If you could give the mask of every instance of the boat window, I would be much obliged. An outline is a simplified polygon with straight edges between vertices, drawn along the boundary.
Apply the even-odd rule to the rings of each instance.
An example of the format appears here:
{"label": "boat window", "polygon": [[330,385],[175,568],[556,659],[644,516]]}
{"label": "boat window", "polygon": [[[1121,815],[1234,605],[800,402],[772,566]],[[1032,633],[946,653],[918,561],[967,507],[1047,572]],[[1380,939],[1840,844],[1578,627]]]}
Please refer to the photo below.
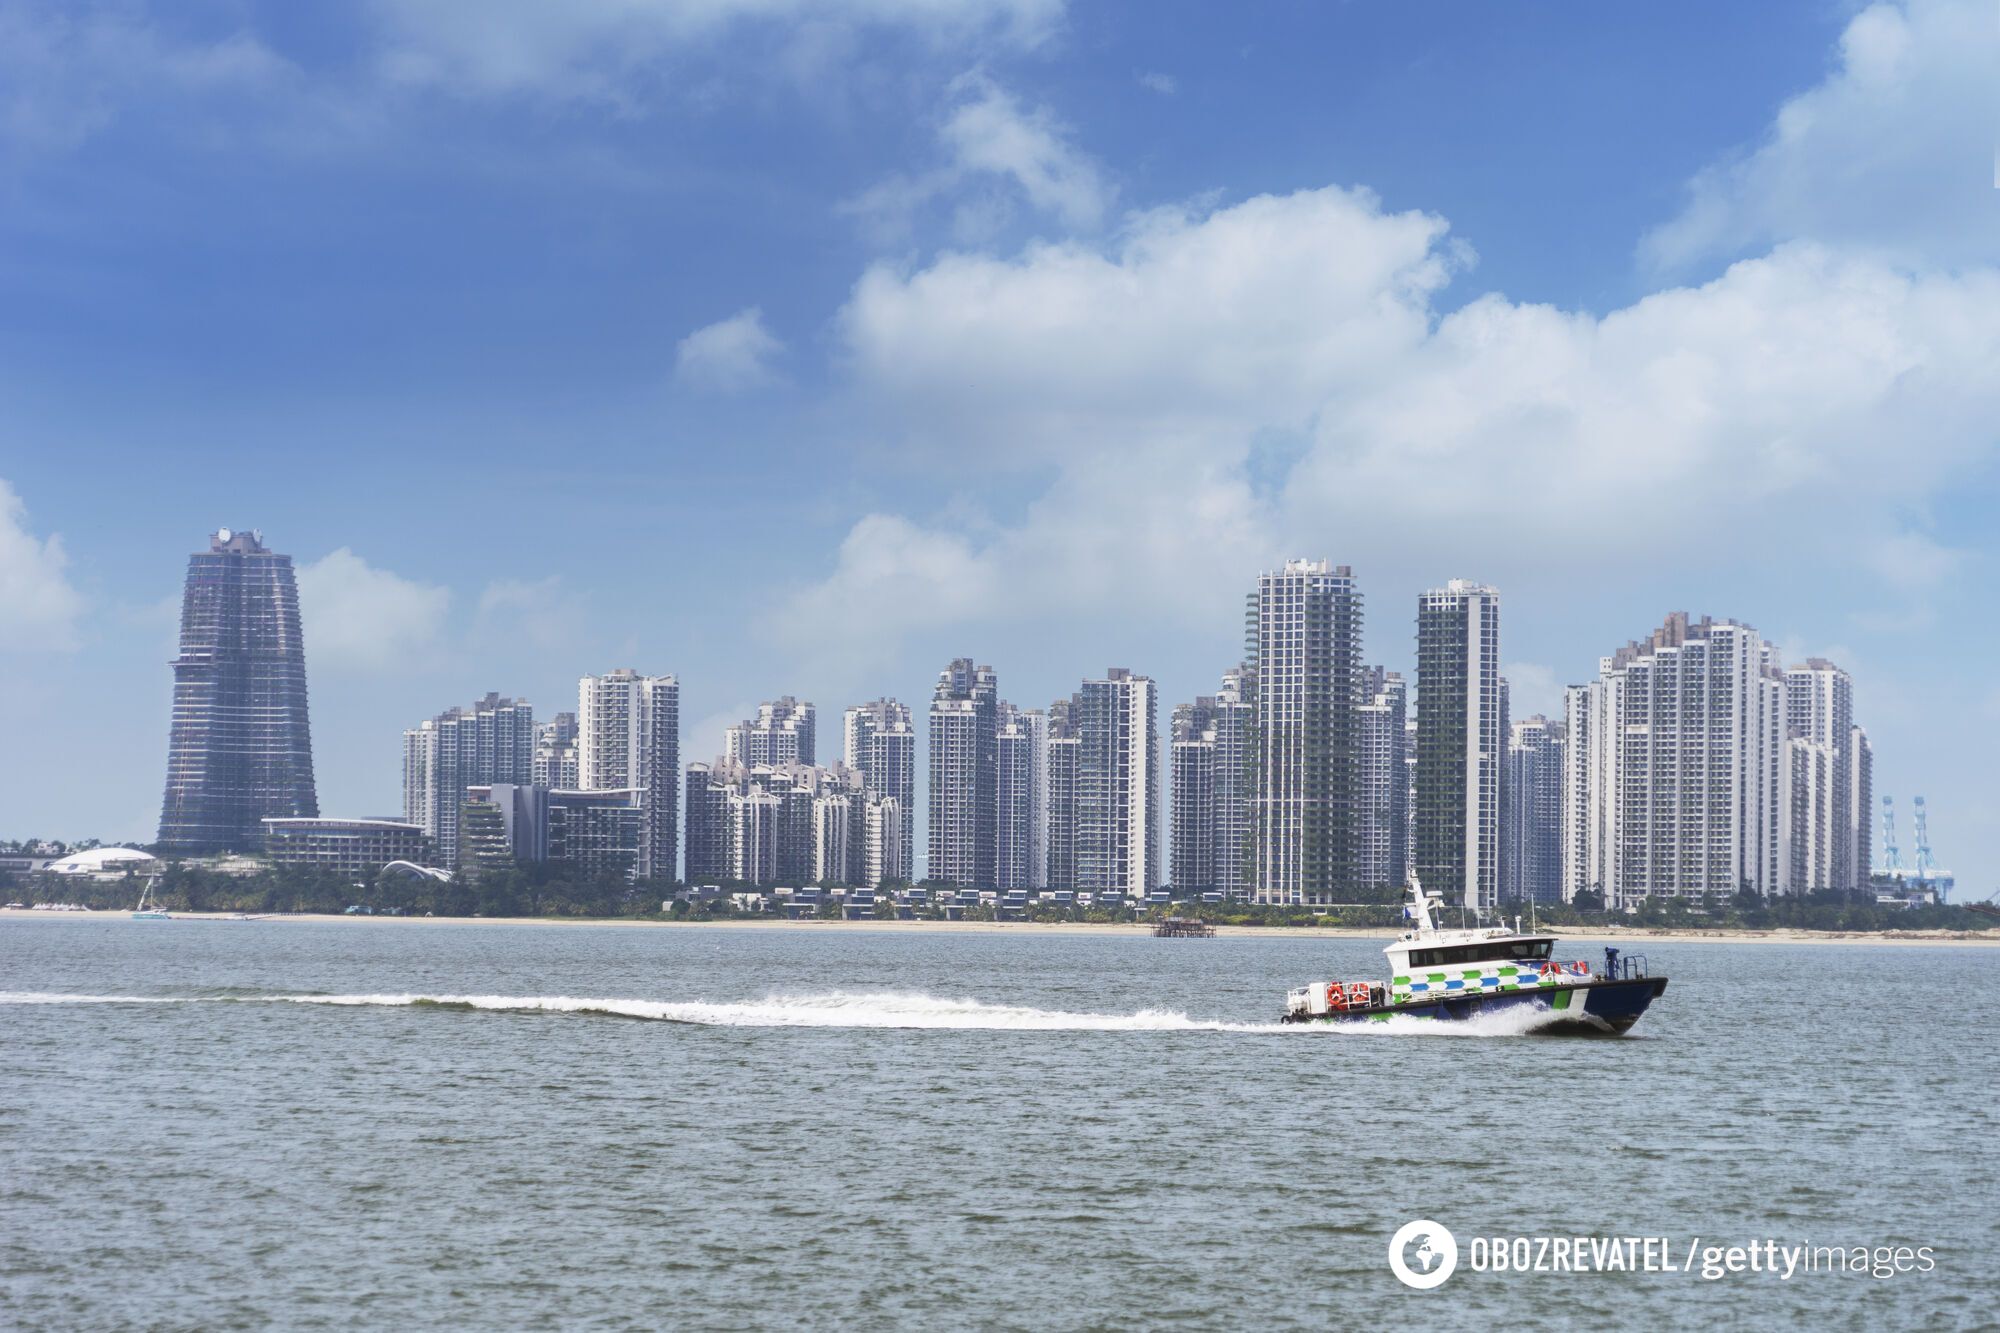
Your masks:
{"label": "boat window", "polygon": [[1549,959],[1552,951],[1553,940],[1513,940],[1412,951],[1408,958],[1412,967],[1427,967],[1488,961],[1524,961]]}

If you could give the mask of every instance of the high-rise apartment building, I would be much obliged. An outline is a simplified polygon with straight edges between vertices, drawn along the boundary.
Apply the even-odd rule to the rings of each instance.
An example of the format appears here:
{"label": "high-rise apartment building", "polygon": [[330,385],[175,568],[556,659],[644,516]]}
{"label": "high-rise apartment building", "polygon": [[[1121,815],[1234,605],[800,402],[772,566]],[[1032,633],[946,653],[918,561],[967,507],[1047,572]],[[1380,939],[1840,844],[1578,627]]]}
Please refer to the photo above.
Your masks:
{"label": "high-rise apartment building", "polygon": [[1404,877],[1407,884],[1414,866],[1417,753],[1417,721],[1413,711],[1408,706],[1406,686],[1405,706],[1406,716],[1403,750],[1405,768],[1404,797]]}
{"label": "high-rise apartment building", "polygon": [[1359,818],[1357,856],[1357,883],[1364,889],[1400,891],[1408,880],[1409,832],[1408,789],[1411,770],[1407,753],[1408,717],[1406,684],[1400,674],[1372,666],[1363,673],[1357,732]]}
{"label": "high-rise apartment building", "polygon": [[910,809],[896,798],[871,791],[864,809],[863,848],[863,872],[857,886],[878,890],[890,882],[907,883],[913,878],[911,864],[905,858],[912,843]]}
{"label": "high-rise apartment building", "polygon": [[1501,885],[1501,902],[1560,903],[1563,899],[1563,804],[1565,725],[1538,714],[1512,723],[1507,756],[1503,847],[1505,855]]}
{"label": "high-rise apartment building", "polygon": [[318,816],[306,676],[295,576],[290,557],[267,550],[258,531],[214,533],[207,551],[190,555],[184,588],[165,788],[157,843],[165,853],[255,849],[263,844],[263,819]]}
{"label": "high-rise apartment building", "polygon": [[1417,754],[1415,867],[1426,888],[1468,908],[1490,908],[1499,902],[1501,863],[1501,807],[1507,737],[1507,720],[1500,669],[1499,595],[1492,587],[1454,579],[1443,588],[1425,592],[1419,599],[1417,626]]}
{"label": "high-rise apartment building", "polygon": [[1249,840],[1250,834],[1251,748],[1254,729],[1253,678],[1249,666],[1241,665],[1223,674],[1216,696],[1214,720],[1215,744],[1213,789],[1214,793],[1215,887],[1233,901],[1250,897],[1251,876]]}
{"label": "high-rise apartment building", "polygon": [[1277,573],[1263,573],[1248,600],[1246,634],[1254,692],[1251,770],[1255,775],[1250,804],[1252,894],[1257,901],[1290,904],[1336,902],[1358,882],[1358,716],[1363,602],[1349,567],[1295,559]]}
{"label": "high-rise apartment building", "polygon": [[908,878],[898,861],[905,838],[906,817],[900,802],[865,788],[862,773],[845,765],[744,765],[723,757],[711,763],[687,766],[687,880],[692,883],[733,881],[762,886],[843,885],[876,888],[886,881]]}
{"label": "high-rise apartment building", "polygon": [[1058,700],[1047,712],[1045,829],[1046,863],[1045,886],[1052,890],[1069,891],[1076,889],[1077,782],[1080,746],[1073,700]]}
{"label": "high-rise apartment building", "polygon": [[1039,710],[1023,710],[1003,701],[999,706],[996,740],[996,821],[995,888],[1000,890],[1039,889],[1046,884],[1046,715]]}
{"label": "high-rise apartment building", "polygon": [[679,689],[676,676],[644,676],[631,669],[618,669],[605,674],[580,677],[577,719],[577,788],[588,791],[631,790],[639,792],[643,815],[637,877],[673,879],[678,869],[679,845],[678,799],[680,794]]}
{"label": "high-rise apartment building", "polygon": [[571,712],[559,713],[550,721],[538,724],[534,760],[534,784],[540,787],[565,790],[579,790],[577,715]]}
{"label": "high-rise apartment building", "polygon": [[1770,894],[1785,887],[1784,848],[1786,747],[1783,682],[1772,647],[1749,625],[1705,618],[1697,623],[1678,611],[1650,636],[1601,660],[1598,680],[1567,691],[1562,823],[1565,897],[1597,891],[1611,907],[1630,906],[1648,897],[1675,896],[1695,900],[1747,890]]}
{"label": "high-rise apartment building", "polygon": [[455,869],[460,851],[459,818],[470,786],[533,785],[536,732],[530,703],[490,693],[470,707],[453,709],[404,732],[404,810],[406,822],[422,826],[447,867]]}
{"label": "high-rise apartment building", "polygon": [[914,833],[911,816],[917,807],[914,777],[916,738],[909,707],[893,699],[883,698],[845,710],[845,756],[847,764],[861,772],[867,789],[897,802],[901,813],[895,823],[905,843],[894,850],[885,863],[894,867],[885,876],[899,881],[911,878],[914,866]]}
{"label": "high-rise apartment building", "polygon": [[455,874],[471,878],[490,870],[521,863],[552,862],[585,877],[640,878],[646,838],[644,793],[636,789],[552,789],[538,785],[494,784],[469,786],[461,811]]}
{"label": "high-rise apartment building", "polygon": [[1858,888],[1869,888],[1872,876],[1873,766],[1872,746],[1865,730],[1857,725],[1851,729],[1850,740],[1849,818],[1854,840],[1854,872]]}
{"label": "high-rise apartment building", "polygon": [[1114,666],[1102,679],[1084,681],[1070,704],[1076,743],[1073,831],[1067,835],[1074,850],[1074,888],[1094,893],[1144,897],[1162,881],[1159,799],[1160,787],[1157,723],[1157,687],[1151,679]]}
{"label": "high-rise apartment building", "polygon": [[1232,899],[1247,896],[1248,762],[1252,706],[1246,697],[1247,667],[1225,672],[1218,693],[1175,708],[1170,727],[1171,751],[1172,850],[1169,871],[1176,890],[1199,893],[1218,892]]}
{"label": "high-rise apartment building", "polygon": [[1847,672],[1824,658],[1811,658],[1784,671],[1785,715],[1788,751],[1787,773],[1791,781],[1786,803],[1790,813],[1785,830],[1786,887],[1794,892],[1830,889],[1850,890],[1866,886],[1866,878],[1856,876],[1856,828],[1852,787],[1854,781],[1852,680]]}
{"label": "high-rise apartment building", "polygon": [[929,878],[947,884],[984,889],[996,886],[999,703],[996,675],[989,666],[975,666],[971,658],[959,658],[940,673],[930,709],[929,766]]}
{"label": "high-rise apartment building", "polygon": [[865,819],[863,804],[866,794],[858,787],[859,775],[853,770],[846,771],[854,774],[857,786],[831,785],[813,795],[811,810],[812,829],[811,882],[816,885],[852,885],[858,880],[864,859]]}
{"label": "high-rise apartment building", "polygon": [[1216,812],[1214,788],[1216,763],[1215,708],[1214,696],[1198,696],[1192,703],[1176,705],[1170,720],[1170,766],[1171,830],[1170,876],[1173,887],[1182,896],[1214,892],[1216,878],[1214,821]]}
{"label": "high-rise apartment building", "polygon": [[1609,878],[1605,863],[1609,850],[1610,793],[1606,787],[1606,776],[1612,771],[1606,684],[1601,679],[1565,689],[1563,766],[1560,817],[1562,900],[1569,903],[1585,892],[1604,895]]}
{"label": "high-rise apartment building", "polygon": [[738,763],[753,765],[816,764],[815,732],[816,714],[813,704],[785,696],[777,700],[761,703],[757,716],[727,729],[725,736],[725,756]]}

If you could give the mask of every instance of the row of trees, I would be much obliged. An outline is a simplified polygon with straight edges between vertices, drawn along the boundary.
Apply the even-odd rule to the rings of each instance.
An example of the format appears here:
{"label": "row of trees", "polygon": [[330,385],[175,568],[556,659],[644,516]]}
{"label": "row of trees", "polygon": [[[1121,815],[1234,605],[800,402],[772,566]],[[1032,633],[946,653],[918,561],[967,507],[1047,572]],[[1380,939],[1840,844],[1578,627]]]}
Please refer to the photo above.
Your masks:
{"label": "row of trees", "polygon": [[[162,873],[152,896],[169,911],[339,914],[352,907],[387,915],[619,917],[657,914],[662,899],[673,892],[673,884],[631,884],[618,877],[576,877],[544,864],[490,872],[473,879],[442,882],[395,872],[362,878],[303,867],[270,867],[248,875],[227,874],[202,867],[173,863]],[[19,876],[5,887],[11,901],[69,901],[100,910],[130,908],[138,897],[144,877],[128,875],[116,880],[65,879],[52,884],[46,876]]]}
{"label": "row of trees", "polygon": [[[340,913],[357,906],[377,915],[612,918],[657,916],[682,887],[668,879],[629,883],[614,875],[588,877],[554,863],[528,864],[443,883],[398,872],[361,878],[301,867],[270,867],[250,875],[234,875],[174,862],[162,874],[153,894],[167,910],[195,912]],[[1870,893],[1827,891],[1769,899],[1751,892],[1713,895],[1698,904],[1682,899],[1648,899],[1636,913],[1607,912],[1599,895],[1587,892],[1571,903],[1538,906],[1534,917],[1543,927],[1612,926],[1683,929],[1793,929],[1817,931],[1964,930],[1989,929],[1992,923],[1961,906],[1884,907]],[[1133,922],[1169,915],[1193,916],[1220,925],[1394,927],[1402,922],[1399,896],[1367,893],[1348,904],[1318,908],[1176,902],[1170,907],[1031,904],[1027,917],[1034,921]],[[142,879],[130,874],[118,880],[63,879],[0,872],[0,888],[11,902],[66,901],[106,911],[129,907],[137,900]],[[670,915],[698,919],[723,919],[739,914],[726,895],[733,892],[769,893],[757,885],[725,884],[721,900],[672,903]],[[938,900],[957,886],[926,881],[932,902],[914,909],[921,918],[947,915]],[[891,892],[906,886],[893,883],[877,894],[885,909]],[[1509,904],[1504,914],[1529,914],[1525,904]],[[991,920],[992,908],[980,908],[972,916]]]}

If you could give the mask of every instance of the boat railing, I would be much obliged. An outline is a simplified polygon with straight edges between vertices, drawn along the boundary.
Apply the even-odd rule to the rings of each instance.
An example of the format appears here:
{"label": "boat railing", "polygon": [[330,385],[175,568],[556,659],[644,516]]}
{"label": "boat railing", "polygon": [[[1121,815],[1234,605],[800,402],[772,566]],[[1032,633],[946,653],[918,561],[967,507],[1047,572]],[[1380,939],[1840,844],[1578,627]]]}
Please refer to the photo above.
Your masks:
{"label": "boat railing", "polygon": [[1606,947],[1605,952],[1605,961],[1602,971],[1602,979],[1615,981],[1645,978],[1649,975],[1646,956],[1625,953],[1615,948]]}

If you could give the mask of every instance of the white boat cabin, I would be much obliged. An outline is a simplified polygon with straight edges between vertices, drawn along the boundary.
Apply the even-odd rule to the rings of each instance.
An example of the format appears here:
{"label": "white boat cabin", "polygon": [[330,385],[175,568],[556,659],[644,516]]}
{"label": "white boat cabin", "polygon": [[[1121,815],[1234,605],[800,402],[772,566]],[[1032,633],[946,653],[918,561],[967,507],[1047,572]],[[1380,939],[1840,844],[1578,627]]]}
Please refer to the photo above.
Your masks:
{"label": "white boat cabin", "polygon": [[1590,975],[1586,963],[1560,964],[1551,960],[1556,936],[1497,927],[1461,930],[1438,929],[1433,913],[1439,901],[1416,884],[1412,889],[1413,904],[1408,912],[1416,925],[1384,949],[1390,972],[1389,1003],[1395,1005],[1465,993],[1503,992],[1535,988],[1560,981],[1572,984]]}

